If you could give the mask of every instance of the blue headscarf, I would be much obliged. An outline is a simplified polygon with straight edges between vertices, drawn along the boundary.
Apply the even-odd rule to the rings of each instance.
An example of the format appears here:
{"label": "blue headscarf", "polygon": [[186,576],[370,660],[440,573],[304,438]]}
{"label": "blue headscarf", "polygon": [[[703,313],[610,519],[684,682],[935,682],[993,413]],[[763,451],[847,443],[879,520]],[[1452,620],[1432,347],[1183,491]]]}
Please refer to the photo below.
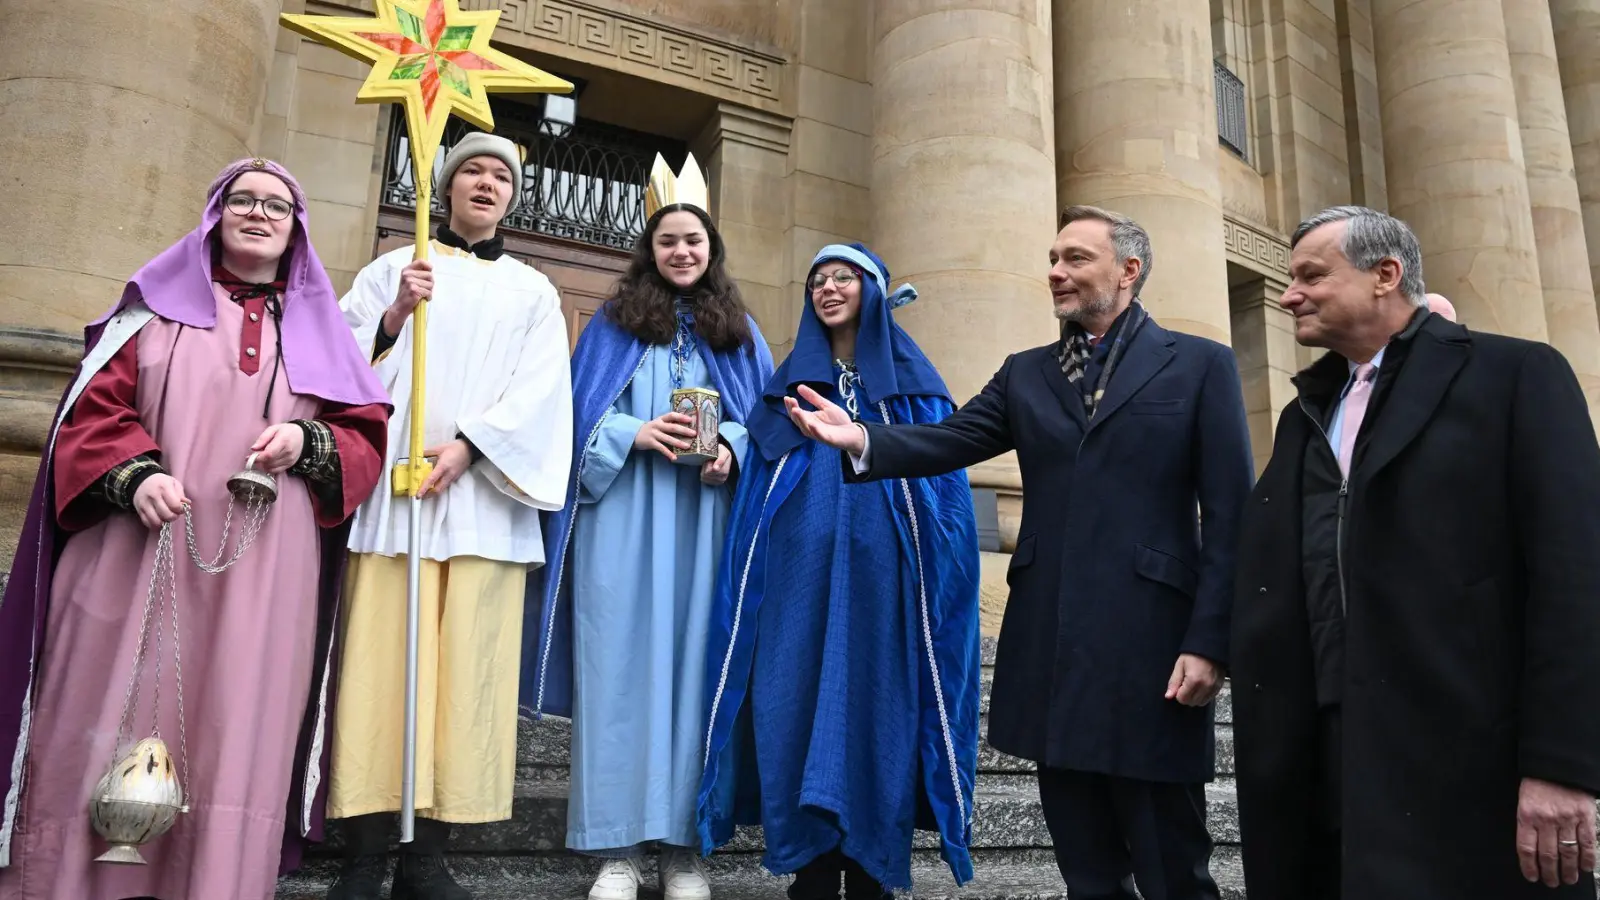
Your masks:
{"label": "blue headscarf", "polygon": [[934,396],[951,400],[944,382],[925,355],[905,331],[894,321],[891,310],[914,301],[918,293],[909,284],[889,293],[890,272],[880,257],[860,243],[827,245],[815,256],[807,280],[807,294],[793,350],[768,382],[760,401],[751,411],[746,424],[750,436],[767,460],[773,461],[807,441],[788,417],[783,400],[799,385],[828,386],[835,381],[834,361],[828,329],[815,314],[809,277],[824,262],[844,261],[862,272],[859,329],[856,341],[855,362],[866,403],[873,404],[899,396]]}

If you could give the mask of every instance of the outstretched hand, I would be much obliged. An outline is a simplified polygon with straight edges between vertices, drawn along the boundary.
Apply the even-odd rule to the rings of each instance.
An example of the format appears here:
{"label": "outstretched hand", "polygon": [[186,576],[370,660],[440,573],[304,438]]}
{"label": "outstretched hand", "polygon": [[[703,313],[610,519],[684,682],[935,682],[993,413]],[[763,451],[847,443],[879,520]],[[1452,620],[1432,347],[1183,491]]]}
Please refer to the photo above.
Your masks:
{"label": "outstretched hand", "polygon": [[825,398],[808,386],[801,385],[796,389],[800,399],[814,407],[815,411],[806,411],[794,397],[785,397],[786,409],[791,419],[803,434],[822,443],[858,456],[865,451],[865,432],[843,409]]}

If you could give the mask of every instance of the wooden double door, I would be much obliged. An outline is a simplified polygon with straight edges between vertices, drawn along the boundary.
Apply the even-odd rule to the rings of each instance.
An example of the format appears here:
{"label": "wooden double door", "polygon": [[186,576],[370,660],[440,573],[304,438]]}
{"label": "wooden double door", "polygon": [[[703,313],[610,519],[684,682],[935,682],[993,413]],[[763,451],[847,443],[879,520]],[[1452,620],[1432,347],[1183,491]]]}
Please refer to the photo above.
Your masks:
{"label": "wooden double door", "polygon": [[[528,236],[520,233],[504,234],[506,253],[538,270],[551,280],[559,294],[567,327],[570,352],[588,321],[609,296],[617,278],[626,270],[629,257],[626,253],[558,239]],[[383,212],[379,217],[375,256],[414,243],[414,227],[410,217]]]}

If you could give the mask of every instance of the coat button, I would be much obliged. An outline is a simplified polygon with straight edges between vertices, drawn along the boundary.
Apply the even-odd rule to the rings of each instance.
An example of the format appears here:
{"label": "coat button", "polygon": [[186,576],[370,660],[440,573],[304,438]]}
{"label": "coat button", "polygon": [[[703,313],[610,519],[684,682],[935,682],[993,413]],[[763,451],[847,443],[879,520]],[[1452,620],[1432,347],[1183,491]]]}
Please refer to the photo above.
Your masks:
{"label": "coat button", "polygon": [[259,313],[251,312],[249,315],[249,320],[252,322],[258,322],[260,319]]}
{"label": "coat button", "polygon": [[1263,496],[1260,501],[1263,504],[1267,504],[1269,501],[1269,497]]}
{"label": "coat button", "polygon": [[246,352],[247,357],[253,358],[257,356],[257,351],[255,348],[251,347],[246,349],[245,354]]}
{"label": "coat button", "polygon": [[1263,586],[1259,588],[1259,593],[1265,595],[1267,592],[1267,587]]}

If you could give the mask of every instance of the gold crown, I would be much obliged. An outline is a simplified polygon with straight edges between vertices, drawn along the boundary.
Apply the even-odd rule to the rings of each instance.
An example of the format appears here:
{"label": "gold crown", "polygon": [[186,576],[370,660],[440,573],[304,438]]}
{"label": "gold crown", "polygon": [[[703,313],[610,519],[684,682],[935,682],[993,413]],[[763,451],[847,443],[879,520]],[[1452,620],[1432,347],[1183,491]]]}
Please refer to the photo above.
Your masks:
{"label": "gold crown", "polygon": [[688,155],[681,171],[675,176],[664,158],[658,152],[653,164],[647,189],[645,205],[645,215],[647,219],[666,206],[679,203],[695,205],[710,214],[709,192],[706,181],[692,154]]}

